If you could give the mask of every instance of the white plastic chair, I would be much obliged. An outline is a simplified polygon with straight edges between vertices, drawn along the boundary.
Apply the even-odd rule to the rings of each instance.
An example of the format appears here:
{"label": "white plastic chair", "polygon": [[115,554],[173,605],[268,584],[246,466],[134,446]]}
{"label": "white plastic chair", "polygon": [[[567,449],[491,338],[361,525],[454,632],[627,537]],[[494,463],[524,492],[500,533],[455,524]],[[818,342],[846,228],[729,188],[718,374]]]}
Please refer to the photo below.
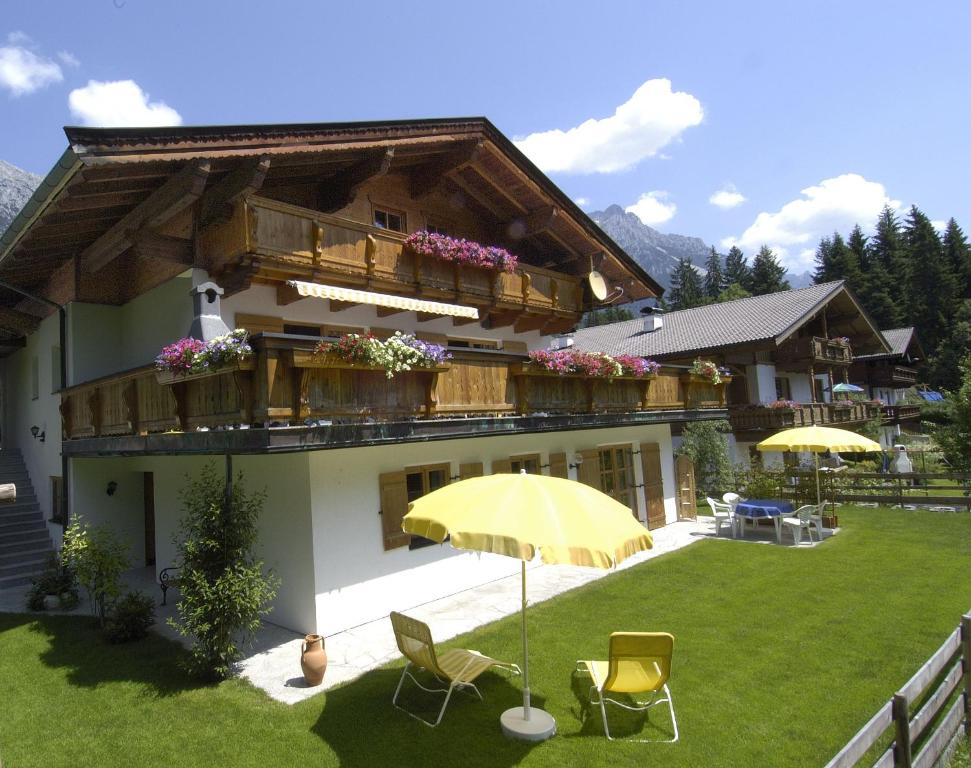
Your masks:
{"label": "white plastic chair", "polygon": [[802,535],[802,531],[806,530],[811,544],[812,542],[812,530],[815,526],[817,533],[817,540],[821,541],[822,536],[821,529],[821,522],[816,513],[819,508],[815,505],[805,505],[796,510],[790,517],[783,518],[781,522],[783,526],[791,531],[793,536],[793,541],[795,545],[801,544]]}
{"label": "white plastic chair", "polygon": [[738,503],[743,500],[741,496],[737,493],[731,492],[723,494],[723,502],[730,505],[734,511]]}
{"label": "white plastic chair", "polygon": [[719,535],[720,527],[726,524],[730,526],[732,537],[735,538],[736,532],[734,508],[730,504],[726,504],[716,501],[710,497],[706,497],[707,502],[711,508],[714,520],[716,538]]}

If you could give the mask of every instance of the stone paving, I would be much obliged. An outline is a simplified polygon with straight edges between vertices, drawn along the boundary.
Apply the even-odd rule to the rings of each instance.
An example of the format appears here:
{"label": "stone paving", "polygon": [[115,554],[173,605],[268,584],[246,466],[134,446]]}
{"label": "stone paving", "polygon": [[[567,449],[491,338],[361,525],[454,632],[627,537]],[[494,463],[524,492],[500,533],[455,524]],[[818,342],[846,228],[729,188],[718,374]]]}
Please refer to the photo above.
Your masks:
{"label": "stone paving", "polygon": [[[305,687],[299,661],[303,636],[272,624],[263,624],[248,655],[239,665],[239,674],[275,699],[291,705],[353,679],[400,656],[387,617],[325,637],[325,643],[329,661],[323,686]],[[410,606],[401,606],[400,610],[429,624],[436,641],[446,640],[520,611],[521,577],[515,574],[444,598]],[[614,572],[593,568],[541,564],[530,568],[527,575],[527,597],[530,604],[535,604],[600,578],[608,577]],[[653,531],[654,549],[629,558],[616,570],[623,570],[713,535],[712,518],[699,517],[697,521],[681,521]],[[130,571],[126,576],[128,587],[159,595],[152,568]],[[158,606],[155,631],[179,642],[185,642],[165,621],[173,614],[177,593],[169,592],[169,606]],[[0,612],[23,612],[25,587],[0,591]],[[747,531],[746,543],[776,543],[771,527]],[[732,541],[725,533],[721,540]]]}

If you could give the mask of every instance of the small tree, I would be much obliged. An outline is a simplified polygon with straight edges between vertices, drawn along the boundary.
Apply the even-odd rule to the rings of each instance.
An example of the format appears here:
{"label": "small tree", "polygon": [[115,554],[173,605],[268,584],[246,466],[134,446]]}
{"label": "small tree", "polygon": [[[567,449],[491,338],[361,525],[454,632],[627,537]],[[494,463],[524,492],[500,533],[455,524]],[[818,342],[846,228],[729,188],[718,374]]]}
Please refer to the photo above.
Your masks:
{"label": "small tree", "polygon": [[107,526],[90,527],[78,514],[65,532],[61,553],[61,559],[64,567],[73,571],[78,582],[87,592],[93,613],[104,628],[106,618],[121,590],[121,574],[131,566],[127,548]]}
{"label": "small tree", "polygon": [[934,436],[941,448],[947,461],[954,470],[960,472],[971,472],[971,356],[967,356],[960,365],[961,383],[958,391],[947,393],[945,416],[934,428]]}
{"label": "small tree", "polygon": [[169,621],[183,636],[192,638],[189,667],[192,672],[208,679],[223,679],[229,676],[232,664],[241,657],[241,648],[259,627],[261,617],[269,612],[268,604],[275,596],[280,580],[263,572],[263,563],[255,558],[254,547],[258,534],[256,525],[265,497],[263,492],[248,493],[243,486],[242,473],[238,476],[227,499],[225,482],[218,474],[213,464],[207,464],[196,478],[189,477],[181,495],[185,512],[176,541],[181,567],[178,618]]}
{"label": "small tree", "polygon": [[683,428],[681,445],[677,452],[680,455],[687,455],[693,462],[696,474],[696,487],[707,495],[719,499],[723,493],[734,489],[734,476],[729,454],[728,441],[726,435],[731,432],[730,424],[724,420],[691,422]]}

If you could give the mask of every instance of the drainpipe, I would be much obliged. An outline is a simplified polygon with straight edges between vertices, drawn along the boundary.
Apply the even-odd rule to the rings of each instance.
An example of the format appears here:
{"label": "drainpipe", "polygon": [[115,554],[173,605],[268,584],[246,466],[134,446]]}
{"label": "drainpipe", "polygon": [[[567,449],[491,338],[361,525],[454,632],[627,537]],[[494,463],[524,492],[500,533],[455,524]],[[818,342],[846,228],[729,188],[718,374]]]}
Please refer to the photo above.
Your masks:
{"label": "drainpipe", "polygon": [[[63,391],[67,387],[66,354],[66,311],[65,307],[44,297],[35,295],[4,281],[0,281],[0,288],[6,289],[32,300],[57,309],[59,315],[60,373],[59,389]],[[69,489],[69,460],[61,450],[61,460],[62,480],[65,489]],[[69,514],[69,506],[70,492],[64,492],[62,500],[63,507],[62,524],[66,528]]]}

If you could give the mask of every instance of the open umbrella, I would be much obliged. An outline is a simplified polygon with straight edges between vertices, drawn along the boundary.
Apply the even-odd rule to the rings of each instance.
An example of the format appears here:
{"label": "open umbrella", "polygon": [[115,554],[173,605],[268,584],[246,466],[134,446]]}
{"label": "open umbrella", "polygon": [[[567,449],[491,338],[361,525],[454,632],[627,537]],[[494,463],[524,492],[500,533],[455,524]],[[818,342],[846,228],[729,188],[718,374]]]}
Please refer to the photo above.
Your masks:
{"label": "open umbrella", "polygon": [[813,452],[816,472],[817,503],[821,503],[820,492],[818,454],[828,451],[863,452],[878,452],[883,450],[878,443],[856,433],[836,428],[816,426],[809,426],[784,430],[764,440],[756,445],[757,450],[764,452],[774,451]]}
{"label": "open umbrella", "polygon": [[441,542],[449,535],[452,546],[461,549],[496,553],[520,559],[522,563],[523,706],[506,710],[501,717],[502,729],[507,736],[533,741],[549,738],[555,733],[555,722],[551,715],[530,705],[526,616],[526,562],[533,559],[538,551],[544,563],[611,568],[629,556],[654,546],[650,534],[632,515],[630,509],[592,487],[570,480],[522,472],[473,478],[445,486],[411,503],[402,525],[403,531]]}
{"label": "open umbrella", "polygon": [[848,383],[837,383],[832,388],[832,392],[837,393],[859,393],[864,391],[863,387]]}

